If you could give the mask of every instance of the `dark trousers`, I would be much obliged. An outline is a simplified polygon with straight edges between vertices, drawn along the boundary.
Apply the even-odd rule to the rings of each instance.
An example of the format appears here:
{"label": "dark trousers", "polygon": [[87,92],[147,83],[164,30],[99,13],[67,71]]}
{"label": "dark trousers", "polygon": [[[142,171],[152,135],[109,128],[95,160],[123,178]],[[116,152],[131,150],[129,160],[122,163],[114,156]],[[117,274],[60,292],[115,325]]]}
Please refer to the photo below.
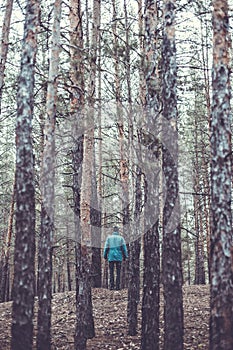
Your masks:
{"label": "dark trousers", "polygon": [[[109,262],[110,280],[110,289],[114,289],[116,287],[117,290],[121,289],[120,288],[120,283],[121,265],[121,261],[111,261]],[[114,268],[116,265],[116,285],[115,283],[114,272]]]}

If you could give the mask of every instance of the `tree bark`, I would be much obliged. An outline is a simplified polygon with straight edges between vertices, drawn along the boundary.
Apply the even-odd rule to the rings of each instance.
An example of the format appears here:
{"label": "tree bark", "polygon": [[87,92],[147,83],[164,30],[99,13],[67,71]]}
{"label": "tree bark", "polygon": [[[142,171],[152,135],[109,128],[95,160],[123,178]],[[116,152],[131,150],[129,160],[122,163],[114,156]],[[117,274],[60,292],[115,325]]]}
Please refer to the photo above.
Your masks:
{"label": "tree bark", "polygon": [[1,45],[0,50],[1,48],[0,57],[0,113],[1,115],[2,99],[4,83],[4,77],[6,65],[8,51],[9,37],[11,19],[13,4],[13,0],[7,0],[6,4],[6,8],[2,27],[2,32]]}
{"label": "tree bark", "polygon": [[12,296],[13,297],[12,318],[12,329],[11,350],[32,350],[33,334],[34,295],[35,291],[35,197],[34,178],[34,168],[32,139],[31,135],[32,131],[32,123],[34,100],[33,101],[34,81],[34,74],[37,46],[37,31],[39,12],[39,2],[35,0],[28,0],[27,2],[25,23],[24,28],[24,36],[22,46],[21,66],[18,84],[17,107],[16,140],[16,215],[15,219],[16,231],[14,259],[14,276]]}
{"label": "tree bark", "polygon": [[136,172],[135,195],[135,213],[134,211],[135,220],[138,225],[136,225],[134,235],[135,235],[130,243],[129,271],[128,298],[127,310],[128,328],[128,334],[133,336],[137,334],[138,314],[138,306],[140,299],[140,262],[141,240],[141,221],[139,218],[141,214],[142,204],[142,188],[141,190],[142,182],[142,172],[140,168],[141,167],[137,167]]}
{"label": "tree bark", "polygon": [[229,28],[228,1],[224,0],[214,0],[213,3],[213,55],[212,86],[213,90],[212,101],[211,126],[211,211],[212,217],[210,269],[211,308],[210,325],[210,336],[209,349],[214,350],[229,350],[233,348],[233,309],[232,305],[233,295],[233,269],[232,220],[231,202],[232,186],[232,171],[231,156],[232,152],[231,139],[231,114],[230,99],[231,95],[230,90],[230,57],[229,53],[230,43]]}
{"label": "tree bark", "polygon": [[176,84],[177,71],[176,60],[175,29],[175,1],[164,0],[164,27],[162,51],[163,73],[163,87],[162,91],[163,103],[163,128],[162,141],[163,145],[162,150],[162,165],[167,194],[164,202],[163,215],[163,240],[162,263],[164,294],[164,349],[169,350],[183,350],[183,315],[182,274],[181,251],[179,199],[178,170],[178,150],[177,127],[177,107]]}
{"label": "tree bark", "polygon": [[97,185],[95,169],[95,153],[93,149],[93,156],[94,160],[93,163],[93,168],[92,173],[93,171],[92,182],[92,194],[90,219],[91,225],[91,230],[92,252],[91,271],[92,277],[92,286],[95,288],[101,288],[102,281],[101,258],[101,213],[99,205],[97,190]]}
{"label": "tree bark", "polygon": [[41,181],[41,195],[42,199],[41,208],[41,226],[39,238],[38,249],[38,321],[37,344],[37,350],[47,349],[51,350],[51,309],[52,287],[52,246],[54,230],[54,193],[55,171],[55,134],[56,112],[57,89],[59,64],[60,42],[60,30],[61,8],[61,0],[56,0],[54,4],[54,20],[52,32],[52,45],[51,50],[49,72],[46,103],[46,116],[44,132],[44,144],[42,158]]}
{"label": "tree bark", "polygon": [[13,226],[14,210],[15,205],[16,189],[16,185],[15,181],[14,181],[12,198],[11,203],[7,233],[6,237],[5,246],[3,250],[3,256],[1,260],[1,271],[0,278],[1,276],[0,283],[1,281],[0,290],[0,302],[3,302],[8,301],[9,279],[9,275],[10,273],[9,268],[9,264],[12,241]]}
{"label": "tree bark", "polygon": [[[70,257],[71,253],[71,248],[72,242],[69,241],[68,235],[67,234],[66,243],[66,249],[67,253],[66,258],[66,265],[67,275],[67,279],[68,291],[71,291],[72,289],[72,282],[71,265]],[[67,230],[68,232],[68,227]]]}
{"label": "tree bark", "polygon": [[[71,114],[73,115],[75,124],[73,156],[73,165],[74,175],[73,184],[75,219],[76,233],[77,231],[76,242],[76,317],[75,340],[75,350],[86,350],[86,340],[94,335],[94,325],[92,311],[91,289],[90,280],[91,256],[91,241],[90,218],[91,186],[87,185],[91,180],[93,149],[93,139],[92,134],[86,133],[81,128],[81,119],[83,116],[84,101],[85,103],[84,89],[83,42],[83,38],[81,1],[70,0],[70,28],[71,48],[71,75],[72,87]],[[85,130],[89,130],[90,125],[86,118]],[[82,180],[81,186],[79,180],[80,174],[82,179],[87,180],[87,183]]]}
{"label": "tree bark", "polygon": [[[195,247],[195,277],[194,284],[205,284],[205,277],[204,254],[204,236],[202,220],[202,196],[198,195],[198,193],[201,193],[201,176],[200,172],[201,166],[199,158],[198,137],[198,122],[196,114],[194,117],[195,121],[194,120],[195,125],[194,138],[194,151],[195,155],[194,162],[194,177],[193,181],[194,197],[193,202],[194,200],[194,215],[196,236]],[[205,190],[203,187],[203,193]]]}
{"label": "tree bark", "polygon": [[[91,231],[91,243],[92,247],[91,262],[91,285],[95,288],[101,288],[102,283],[101,250],[101,223],[102,217],[101,210],[102,206],[101,195],[101,179],[98,185],[96,178],[96,163],[94,142],[92,146],[93,150],[92,175],[90,183],[91,187],[90,217]],[[96,58],[92,60],[94,67],[92,68],[96,71],[97,45],[96,47],[97,43],[100,44],[99,40],[100,14],[100,8],[94,10],[95,15],[94,20],[96,28],[93,30],[93,34],[92,41],[96,43],[93,48]],[[91,84],[95,90],[95,84],[96,72],[94,72]],[[93,100],[92,102],[93,106],[91,107],[94,120],[94,106],[95,102],[94,100],[95,94],[93,90]],[[100,0],[95,1],[95,8],[100,6]],[[98,136],[101,138],[101,127],[99,124]],[[99,114],[102,112],[98,110],[98,118],[101,118]],[[100,163],[100,169],[101,167],[101,162]],[[99,198],[98,195],[98,190],[99,192]],[[94,132],[93,135],[94,138]],[[101,174],[98,175],[101,176]]]}
{"label": "tree bark", "polygon": [[[144,256],[143,287],[142,310],[142,327],[141,350],[159,350],[159,314],[160,292],[160,262],[159,239],[159,218],[158,217],[145,217],[147,226],[151,222],[150,228],[144,234],[143,240]],[[159,85],[160,79],[158,72],[159,57],[160,53],[158,42],[158,12],[157,1],[151,0],[145,1],[145,26],[144,47],[145,45],[144,69],[146,89],[145,103],[147,123],[148,123],[148,132],[156,129],[157,118],[159,114],[159,107],[160,89]],[[156,191],[157,185],[156,172],[149,175],[150,179],[146,178],[146,181],[150,181],[152,185],[154,199],[158,197]],[[158,201],[155,200],[155,212],[158,212]],[[149,196],[147,186],[145,192],[145,197]],[[149,146],[147,151],[154,153],[154,149],[149,150]]]}
{"label": "tree bark", "polygon": [[[121,84],[120,69],[119,46],[119,37],[117,25],[118,5],[116,1],[112,0],[112,22],[113,44],[114,75],[115,92],[116,114],[118,128],[119,142],[119,164],[120,182],[121,204],[122,227],[124,235],[124,238],[128,241],[127,235],[128,237],[130,234],[130,222],[129,199],[129,171],[128,162],[129,160],[126,155],[125,148],[125,129],[121,97]],[[121,273],[121,288],[125,288],[128,284],[127,277],[127,271],[128,267],[126,262],[125,264],[122,264]]]}

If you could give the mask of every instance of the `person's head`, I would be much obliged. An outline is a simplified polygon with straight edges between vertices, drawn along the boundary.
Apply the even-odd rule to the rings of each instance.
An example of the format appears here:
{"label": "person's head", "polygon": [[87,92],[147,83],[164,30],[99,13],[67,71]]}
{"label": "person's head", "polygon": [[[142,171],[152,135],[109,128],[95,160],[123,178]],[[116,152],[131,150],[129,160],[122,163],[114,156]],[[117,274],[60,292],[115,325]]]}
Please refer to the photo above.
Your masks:
{"label": "person's head", "polygon": [[115,232],[119,232],[119,228],[116,226],[114,226],[113,231]]}

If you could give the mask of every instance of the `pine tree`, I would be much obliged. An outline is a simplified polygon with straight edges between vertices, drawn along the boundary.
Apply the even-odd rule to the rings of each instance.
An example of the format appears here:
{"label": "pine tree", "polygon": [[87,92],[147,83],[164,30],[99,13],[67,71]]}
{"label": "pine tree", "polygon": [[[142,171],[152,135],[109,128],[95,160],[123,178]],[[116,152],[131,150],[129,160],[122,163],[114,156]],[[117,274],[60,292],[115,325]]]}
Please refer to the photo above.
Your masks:
{"label": "pine tree", "polygon": [[162,99],[163,97],[163,130],[162,141],[163,145],[162,150],[162,165],[167,194],[164,202],[163,215],[163,232],[162,265],[163,276],[164,298],[164,349],[169,350],[183,350],[183,307],[182,284],[181,244],[180,225],[179,200],[178,165],[178,150],[177,127],[177,97],[176,93],[177,77],[176,54],[175,33],[175,0],[164,0],[164,26],[162,50],[163,78]]}
{"label": "pine tree", "polygon": [[16,214],[15,223],[16,233],[14,259],[14,276],[12,296],[13,298],[12,321],[12,331],[11,350],[32,350],[33,332],[34,298],[35,288],[35,196],[34,173],[34,165],[32,141],[31,133],[34,102],[33,100],[34,82],[34,74],[37,46],[37,30],[39,11],[39,2],[35,0],[28,0],[27,3],[24,30],[24,36],[22,46],[21,66],[18,84],[17,107],[16,142]]}
{"label": "pine tree", "polygon": [[230,72],[229,47],[230,49],[229,27],[228,0],[213,0],[213,63],[212,86],[213,90],[212,101],[211,124],[211,203],[212,223],[210,267],[211,305],[210,330],[210,338],[209,349],[214,350],[229,350],[233,348],[233,309],[232,304],[233,298],[232,241],[232,212],[231,208],[232,182],[232,171],[231,156],[232,150],[231,141],[230,82],[229,78]]}
{"label": "pine tree", "polygon": [[8,0],[6,3],[6,7],[2,29],[2,34],[0,52],[0,112],[1,114],[2,97],[4,85],[4,77],[6,66],[7,57],[9,46],[8,48],[9,40],[10,27],[13,4],[13,0]]}
{"label": "pine tree", "polygon": [[52,250],[54,227],[54,194],[55,172],[55,137],[56,109],[58,76],[60,44],[60,28],[61,6],[61,0],[56,0],[54,4],[54,20],[52,32],[52,45],[51,49],[49,73],[47,90],[46,107],[46,117],[44,131],[44,142],[42,160],[41,183],[42,204],[41,207],[41,223],[38,247],[38,323],[37,342],[37,350],[47,349],[51,349],[51,309],[52,287]]}
{"label": "pine tree", "polygon": [[[155,214],[159,212],[158,205],[156,188],[158,188],[157,177],[155,172],[151,173],[146,174],[150,176],[150,180],[145,179],[153,184],[151,188],[154,199],[154,204],[155,208],[152,215],[145,214],[146,226],[148,228],[143,237],[144,260],[143,279],[142,317],[142,326],[141,349],[144,350],[159,349],[159,311],[160,289],[160,259],[159,226],[159,216]],[[159,100],[160,96],[159,82],[160,78],[157,73],[157,69],[159,62],[159,58],[158,26],[158,6],[157,1],[151,0],[145,1],[145,35],[144,39],[145,51],[144,72],[145,76],[146,94],[145,98],[146,102],[145,109],[146,117],[149,127],[149,134],[156,129],[157,118],[159,114],[160,106]],[[157,141],[153,140],[151,144],[148,148],[148,153],[154,153],[154,147]],[[145,192],[146,197],[149,195],[147,186]],[[158,135],[152,135],[156,138]]]}

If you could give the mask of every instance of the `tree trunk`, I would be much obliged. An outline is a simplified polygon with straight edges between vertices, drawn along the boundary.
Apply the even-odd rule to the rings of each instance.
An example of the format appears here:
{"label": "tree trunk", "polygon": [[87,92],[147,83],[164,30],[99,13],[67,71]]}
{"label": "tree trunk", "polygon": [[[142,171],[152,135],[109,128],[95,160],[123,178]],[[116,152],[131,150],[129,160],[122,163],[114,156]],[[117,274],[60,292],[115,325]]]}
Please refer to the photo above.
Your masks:
{"label": "tree trunk", "polygon": [[70,241],[68,237],[68,235],[67,234],[66,243],[66,252],[67,250],[66,259],[66,265],[67,275],[67,279],[68,291],[72,291],[72,282],[71,269],[70,264],[71,266],[70,258],[71,252]]}
{"label": "tree trunk", "polygon": [[80,225],[81,231],[80,270],[78,295],[77,297],[80,308],[79,317],[80,315],[79,328],[77,324],[75,338],[76,349],[82,350],[86,347],[85,339],[91,338],[95,336],[94,323],[92,308],[91,283],[92,249],[93,237],[92,238],[91,221],[92,217],[91,212],[92,194],[92,181],[94,157],[93,148],[94,150],[94,130],[93,126],[94,122],[95,87],[96,71],[97,47],[100,22],[100,0],[94,0],[93,5],[93,24],[91,42],[91,52],[90,77],[88,89],[88,95],[87,99],[88,103],[88,115],[85,115],[86,121],[86,127],[84,133],[83,153],[82,172],[82,178],[80,202]]}
{"label": "tree trunk", "polygon": [[[160,262],[159,239],[159,216],[153,215],[149,217],[145,213],[146,227],[150,223],[149,228],[144,234],[143,240],[144,254],[143,288],[142,309],[142,327],[141,350],[159,350],[159,317],[160,283]],[[158,14],[157,1],[151,0],[145,1],[145,34],[144,41],[145,49],[144,56],[145,54],[144,68],[146,87],[146,115],[148,126],[148,132],[156,129],[157,118],[159,114],[159,101],[160,95],[159,80],[160,78],[158,74],[157,66],[159,62],[159,56],[160,52],[158,42]],[[145,180],[150,181],[155,203],[155,213],[159,211],[157,198],[159,197],[157,191],[158,185],[156,172],[149,174],[150,170],[145,174],[151,176]],[[154,142],[152,147],[148,152],[154,155]],[[145,198],[149,195],[147,186],[145,192]]]}
{"label": "tree trunk", "polygon": [[[138,164],[142,159],[141,149],[139,146],[139,150],[135,151],[134,138],[134,126],[132,118],[132,98],[131,75],[130,41],[129,20],[126,0],[124,0],[125,23],[126,59],[126,80],[127,84],[128,116],[128,131],[129,135],[128,140],[129,167],[135,174],[136,179],[134,184],[134,174],[130,177],[132,182],[131,187],[134,189],[133,194],[133,200],[135,204],[134,212],[134,216],[132,219],[136,225],[132,225],[130,229],[129,246],[130,255],[129,253],[128,274],[128,299],[127,310],[128,330],[128,334],[133,336],[137,334],[138,318],[138,306],[140,299],[140,261],[142,226],[142,222],[144,218],[142,214],[142,172],[141,168]],[[140,49],[143,58],[143,32],[142,9],[142,3],[140,0],[138,4],[139,37]],[[143,70],[140,70],[139,84],[141,89],[145,79],[143,75]],[[138,134],[138,143],[140,146],[140,137]],[[144,94],[140,90],[140,98]],[[141,60],[141,64],[143,64],[143,60]]]}
{"label": "tree trunk", "polygon": [[[97,194],[97,187],[95,169],[95,161],[94,142],[92,145],[92,154],[93,158],[92,167],[92,178],[90,182],[90,185],[92,189],[92,194],[90,203],[91,205],[90,221],[91,225],[92,247],[92,275],[93,273],[92,282],[94,287],[101,287],[101,214],[99,210]],[[98,45],[100,45],[100,29],[101,7],[101,0],[93,0],[93,19],[91,49],[91,58],[90,56],[91,64],[91,70],[89,86],[89,101],[90,107],[92,111],[93,123],[95,115],[94,110],[95,105],[96,101],[96,87],[97,67]],[[94,130],[93,133],[94,136]]]}
{"label": "tree trunk", "polygon": [[128,297],[127,313],[128,325],[128,334],[133,336],[137,334],[138,312],[138,304],[140,300],[140,262],[141,240],[141,221],[139,218],[141,213],[142,203],[142,188],[141,190],[142,182],[142,173],[140,167],[137,167],[136,175],[135,202],[135,221],[138,223],[135,226],[134,238],[130,243],[129,271]]}
{"label": "tree trunk", "polygon": [[144,25],[143,16],[143,2],[142,0],[138,0],[138,23],[139,29],[138,33],[139,37],[139,45],[141,58],[140,62],[139,77],[139,102],[141,106],[145,107],[146,103],[146,80],[144,72],[144,28],[143,23]]}
{"label": "tree trunk", "polygon": [[7,0],[6,4],[6,8],[2,27],[2,32],[1,45],[0,50],[1,48],[0,55],[0,113],[1,115],[2,97],[3,93],[4,79],[6,64],[8,51],[9,37],[11,19],[13,4],[13,0]]}
{"label": "tree trunk", "polygon": [[[199,167],[198,152],[197,150],[198,146],[196,141],[195,144],[194,179],[194,200],[193,198],[194,204],[194,210],[195,230],[196,234],[195,249],[195,279],[194,284],[205,284],[205,278],[204,257],[204,239],[203,234],[202,215],[202,211],[201,198],[200,191],[201,193],[200,178],[200,171]],[[195,128],[195,134],[197,129],[197,124]]]}
{"label": "tree trunk", "polygon": [[[119,138],[120,168],[121,201],[122,223],[123,231],[125,235],[130,235],[130,231],[129,194],[129,188],[128,184],[129,178],[128,159],[126,158],[125,145],[125,128],[122,111],[121,100],[121,92],[119,55],[118,51],[119,45],[119,40],[117,26],[117,4],[115,0],[112,0],[112,6],[113,16],[112,21],[113,43],[114,64],[115,86],[115,96],[117,116],[118,130]],[[125,287],[127,283],[127,268],[126,264],[122,264],[121,282],[121,286]],[[127,237],[124,238],[128,241]]]}
{"label": "tree trunk", "polygon": [[9,300],[7,298],[9,287],[9,275],[10,273],[9,268],[10,250],[12,242],[13,221],[14,215],[15,198],[16,194],[16,185],[14,181],[12,198],[10,210],[8,226],[6,238],[5,247],[1,263],[1,277],[0,282],[1,280],[0,291],[0,302],[4,302]]}
{"label": "tree trunk", "polygon": [[162,164],[167,194],[164,202],[163,215],[163,246],[162,265],[164,293],[164,349],[169,350],[183,350],[183,308],[182,285],[182,274],[180,224],[179,199],[178,172],[178,151],[177,126],[177,107],[176,84],[177,69],[176,64],[175,30],[174,26],[175,20],[175,1],[164,0],[164,28],[162,54],[163,70],[163,128],[162,141],[163,145],[162,152]]}
{"label": "tree trunk", "polygon": [[[204,212],[206,227],[206,244],[207,248],[208,270],[208,276],[210,281],[210,233],[211,228],[210,225],[210,187],[210,176],[209,172],[210,162],[209,153],[206,154],[206,148],[204,144],[202,147],[202,155],[203,177],[203,184],[205,195],[203,199],[204,203]],[[209,125],[210,127],[211,115],[211,103],[210,82],[211,78],[209,72],[211,71],[209,54],[210,46],[208,40],[208,30],[207,21],[205,21],[205,26],[203,29],[203,21],[201,21],[201,36],[202,46],[201,44],[202,52],[202,57],[204,78],[205,96],[207,112],[207,116]],[[205,32],[203,35],[203,30]]]}
{"label": "tree trunk", "polygon": [[[103,282],[102,279],[102,252],[101,248],[102,244],[102,220],[104,219],[102,214],[103,204],[102,195],[103,197],[102,180],[102,163],[103,159],[102,154],[103,150],[102,149],[102,108],[101,103],[102,105],[101,98],[101,81],[102,77],[101,72],[101,37],[99,32],[98,39],[98,51],[97,68],[98,90],[97,97],[98,103],[97,112],[98,134],[98,174],[97,183],[96,203],[98,203],[99,217],[98,215],[99,224],[98,233],[99,237],[98,241],[100,242],[99,247],[96,252],[93,252],[93,259],[96,267],[95,269],[97,277],[93,285],[95,287],[101,287]],[[96,271],[99,266],[100,270],[97,276],[97,271]],[[100,31],[100,27],[98,30]]]}
{"label": "tree trunk", "polygon": [[210,268],[211,276],[210,284],[211,288],[211,306],[210,329],[210,338],[209,349],[214,350],[228,350],[233,349],[233,309],[232,305],[233,295],[233,285],[232,287],[233,274],[232,265],[233,267],[232,228],[232,213],[231,208],[232,182],[232,171],[231,156],[232,152],[231,139],[231,114],[230,99],[231,95],[230,78],[230,57],[229,52],[230,44],[229,27],[228,4],[227,0],[213,0],[213,28],[214,32],[213,41],[213,67],[212,86],[213,90],[212,101],[211,128],[211,206],[212,219]]}
{"label": "tree trunk", "polygon": [[[102,287],[108,289],[109,285],[109,274],[108,265],[109,265],[107,260],[104,259],[103,274],[103,276]],[[106,236],[104,228],[106,227],[106,221],[107,223],[106,216],[107,218],[106,213],[104,213],[103,220],[103,227],[102,234],[105,238]],[[104,205],[103,206],[104,208]]]}
{"label": "tree trunk", "polygon": [[[194,209],[195,229],[197,237],[195,244],[195,284],[205,284],[205,276],[204,253],[204,241],[203,222],[202,217],[203,213],[202,206],[202,198],[201,191],[205,192],[205,188],[202,187],[201,180],[201,163],[199,153],[200,153],[199,148],[198,130],[199,126],[199,122],[197,113],[195,113],[194,118],[194,154],[194,177],[193,181],[194,197],[193,202],[194,200]],[[195,90],[195,110],[198,111],[198,96]]]}
{"label": "tree trunk", "polygon": [[91,283],[91,271],[92,253],[91,220],[91,197],[92,193],[91,188],[93,153],[93,130],[88,130],[84,135],[82,173],[82,180],[80,202],[80,219],[81,236],[80,259],[80,271],[78,284],[79,284],[77,300],[78,300],[79,310],[79,320],[76,327],[75,338],[76,350],[82,350],[86,349],[86,339],[94,337],[95,333],[94,328],[94,322],[92,312]]}
{"label": "tree trunk", "polygon": [[[99,204],[97,194],[97,186],[95,168],[95,159],[93,165],[92,188],[91,212],[90,214],[91,216],[90,220],[91,224],[91,231],[92,253],[91,270],[92,278],[92,286],[95,288],[101,288],[102,281],[101,258],[101,213],[99,209]],[[95,157],[95,154],[92,155]]]}
{"label": "tree trunk", "polygon": [[141,350],[159,350],[159,295],[160,283],[159,279],[160,271],[160,267],[159,260],[160,262],[159,245],[159,239],[158,220],[149,231],[144,234],[144,261],[143,284],[142,314],[142,327]]}
{"label": "tree trunk", "polygon": [[34,70],[36,57],[37,43],[37,31],[39,12],[39,5],[38,1],[32,0],[28,0],[27,5],[22,48],[21,67],[18,84],[17,109],[16,138],[16,215],[15,219],[16,229],[14,260],[14,276],[12,296],[13,296],[12,319],[12,327],[11,350],[31,350],[33,341],[33,324],[34,304],[35,282],[35,204],[34,171],[33,152],[31,132],[32,132],[32,123],[34,100],[33,102],[34,80]]}
{"label": "tree trunk", "polygon": [[210,163],[209,154],[208,157],[205,153],[205,147],[203,144],[202,149],[202,158],[203,178],[204,197],[203,199],[204,215],[206,227],[206,245],[208,264],[208,279],[210,282],[210,229],[211,231],[210,224],[210,220],[211,222],[210,215],[211,217],[210,210],[210,184],[209,163]]}
{"label": "tree trunk", "polygon": [[57,91],[60,45],[60,29],[61,7],[61,0],[56,0],[54,4],[54,20],[52,32],[52,43],[48,82],[46,104],[46,116],[44,134],[44,145],[42,158],[41,181],[41,195],[42,199],[41,210],[41,227],[38,246],[38,321],[37,344],[37,350],[41,350],[45,348],[51,350],[51,309],[52,287],[52,245],[54,229],[54,193],[55,171],[55,137],[56,109]]}
{"label": "tree trunk", "polygon": [[[88,183],[91,181],[93,146],[92,128],[91,135],[88,133],[83,134],[79,124],[80,119],[83,115],[84,99],[84,78],[83,55],[83,37],[81,7],[81,1],[70,0],[70,26],[71,32],[70,36],[71,40],[71,74],[72,88],[71,113],[73,114],[75,123],[74,137],[73,164],[74,175],[73,182],[74,203],[75,217],[75,225],[77,234],[76,239],[76,307],[75,350],[86,350],[86,339],[93,336],[94,328],[92,310],[90,276],[91,260],[91,244],[90,213],[91,188],[86,182],[82,181],[82,185],[80,187],[79,179],[81,168],[82,170],[81,175],[83,180],[85,175]],[[86,124],[86,131],[90,131],[88,128],[91,124]]]}

